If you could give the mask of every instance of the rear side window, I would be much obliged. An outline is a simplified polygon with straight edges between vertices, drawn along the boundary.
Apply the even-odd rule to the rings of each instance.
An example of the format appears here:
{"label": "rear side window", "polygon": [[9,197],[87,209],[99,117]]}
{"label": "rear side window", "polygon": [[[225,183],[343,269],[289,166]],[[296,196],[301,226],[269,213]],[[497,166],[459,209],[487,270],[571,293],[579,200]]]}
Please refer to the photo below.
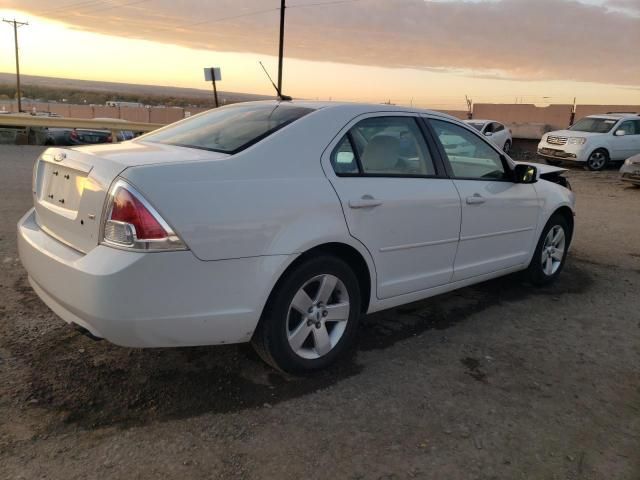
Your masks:
{"label": "rear side window", "polygon": [[231,154],[236,153],[252,145],[278,130],[310,113],[313,109],[283,103],[269,104],[241,104],[224,107],[212,110],[143,136],[140,140],[208,150]]}
{"label": "rear side window", "polygon": [[331,161],[336,175],[350,175],[359,174],[377,176],[431,176],[436,174],[432,158],[422,133],[414,117],[372,117],[357,123],[340,142],[332,154]]}
{"label": "rear side window", "polygon": [[617,130],[624,130],[626,135],[640,135],[640,121],[626,121],[622,123],[621,124]]}

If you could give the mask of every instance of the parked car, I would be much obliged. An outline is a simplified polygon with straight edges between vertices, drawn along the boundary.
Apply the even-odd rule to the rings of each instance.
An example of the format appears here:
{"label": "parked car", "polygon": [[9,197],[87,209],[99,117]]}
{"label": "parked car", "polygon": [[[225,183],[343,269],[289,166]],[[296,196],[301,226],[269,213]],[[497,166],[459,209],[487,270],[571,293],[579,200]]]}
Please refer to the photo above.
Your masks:
{"label": "parked car", "polygon": [[628,182],[632,183],[637,186],[640,186],[640,153],[627,159],[622,166],[620,170],[622,180]]}
{"label": "parked car", "polygon": [[[47,145],[71,146],[76,145],[84,145],[100,143],[112,143],[112,134],[110,130],[98,129],[62,128],[53,127],[48,129],[47,141]],[[135,136],[134,132],[129,130],[122,130],[117,132],[117,142],[132,140]],[[94,120],[101,121],[99,120],[127,124],[126,120],[107,118],[95,118]]]}
{"label": "parked car", "polygon": [[556,131],[545,134],[538,145],[538,155],[546,159],[547,163],[554,165],[558,165],[563,161],[584,163],[591,170],[596,171],[604,169],[610,161],[620,162],[640,152],[640,115],[631,113],[614,113],[588,116],[580,120],[567,130]]}
{"label": "parked car", "polygon": [[93,336],[128,347],[171,347],[252,342],[261,356],[274,367],[291,372],[315,370],[333,363],[353,342],[361,315],[394,307],[518,271],[535,284],[550,284],[561,273],[573,233],[574,196],[558,167],[516,163],[477,131],[447,114],[390,106],[309,102],[264,102],[235,104],[199,114],[123,144],[47,149],[34,165],[34,206],[18,223],[19,254],[36,294],[61,318]]}
{"label": "parked car", "polygon": [[512,134],[511,130],[501,123],[493,120],[479,120],[473,119],[471,120],[465,120],[465,122],[482,133],[490,139],[490,141],[500,148],[506,153],[509,153],[513,144]]}
{"label": "parked car", "polygon": [[82,145],[104,143],[112,143],[112,135],[110,131],[106,130],[79,129],[73,128],[49,128],[49,133],[47,137],[47,145],[58,145],[65,146]]}

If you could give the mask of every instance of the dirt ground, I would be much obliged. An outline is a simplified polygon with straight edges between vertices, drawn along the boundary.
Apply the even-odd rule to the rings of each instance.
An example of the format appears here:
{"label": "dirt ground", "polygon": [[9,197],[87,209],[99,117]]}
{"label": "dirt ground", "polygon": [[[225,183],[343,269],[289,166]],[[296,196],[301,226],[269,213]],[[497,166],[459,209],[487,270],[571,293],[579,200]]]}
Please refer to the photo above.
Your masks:
{"label": "dirt ground", "polygon": [[575,241],[565,270],[555,286],[539,289],[523,285],[515,275],[365,318],[356,350],[340,366],[309,378],[286,377],[266,367],[247,346],[144,350],[119,348],[106,342],[95,342],[74,332],[44,306],[29,287],[16,253],[15,223],[30,206],[31,166],[40,148],[0,146],[0,479],[170,478],[315,479],[640,479],[640,190],[620,183],[615,168],[598,174],[572,168],[568,175],[579,199]]}

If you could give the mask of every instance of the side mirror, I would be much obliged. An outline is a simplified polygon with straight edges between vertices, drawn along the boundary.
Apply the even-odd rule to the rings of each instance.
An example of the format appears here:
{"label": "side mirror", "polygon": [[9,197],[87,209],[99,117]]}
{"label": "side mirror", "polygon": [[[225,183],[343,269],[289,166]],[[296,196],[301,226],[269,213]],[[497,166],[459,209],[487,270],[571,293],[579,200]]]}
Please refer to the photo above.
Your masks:
{"label": "side mirror", "polygon": [[493,135],[493,133],[488,131],[483,134],[488,137],[489,137]]}
{"label": "side mirror", "polygon": [[535,166],[526,164],[517,164],[513,171],[514,179],[515,183],[528,184],[537,182],[537,169]]}
{"label": "side mirror", "polygon": [[626,135],[626,131],[621,129],[619,129],[613,134],[616,136],[624,136]]}

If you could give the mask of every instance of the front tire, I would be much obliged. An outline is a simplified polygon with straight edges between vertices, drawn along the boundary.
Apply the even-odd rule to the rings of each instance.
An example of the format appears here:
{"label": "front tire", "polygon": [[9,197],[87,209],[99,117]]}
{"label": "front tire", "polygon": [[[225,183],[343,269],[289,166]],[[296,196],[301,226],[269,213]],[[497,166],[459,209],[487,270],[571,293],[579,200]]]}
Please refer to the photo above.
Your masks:
{"label": "front tire", "polygon": [[527,279],[532,283],[539,286],[549,284],[556,280],[563,268],[568,250],[570,239],[570,229],[567,220],[561,214],[554,214],[549,220],[545,226],[542,233],[530,264],[526,272]]}
{"label": "front tire", "polygon": [[511,147],[512,145],[510,140],[507,140],[504,145],[503,148],[504,153],[509,154],[511,150]]}
{"label": "front tire", "polygon": [[609,156],[607,151],[603,149],[597,149],[588,157],[586,164],[587,168],[592,171],[600,171],[604,169],[607,165],[609,161]]}
{"label": "front tire", "polygon": [[361,296],[359,284],[356,276],[348,264],[336,257],[324,255],[307,260],[293,268],[275,287],[252,339],[253,346],[263,360],[279,370],[290,373],[303,373],[325,368],[334,362],[350,348],[356,333],[361,310]]}

